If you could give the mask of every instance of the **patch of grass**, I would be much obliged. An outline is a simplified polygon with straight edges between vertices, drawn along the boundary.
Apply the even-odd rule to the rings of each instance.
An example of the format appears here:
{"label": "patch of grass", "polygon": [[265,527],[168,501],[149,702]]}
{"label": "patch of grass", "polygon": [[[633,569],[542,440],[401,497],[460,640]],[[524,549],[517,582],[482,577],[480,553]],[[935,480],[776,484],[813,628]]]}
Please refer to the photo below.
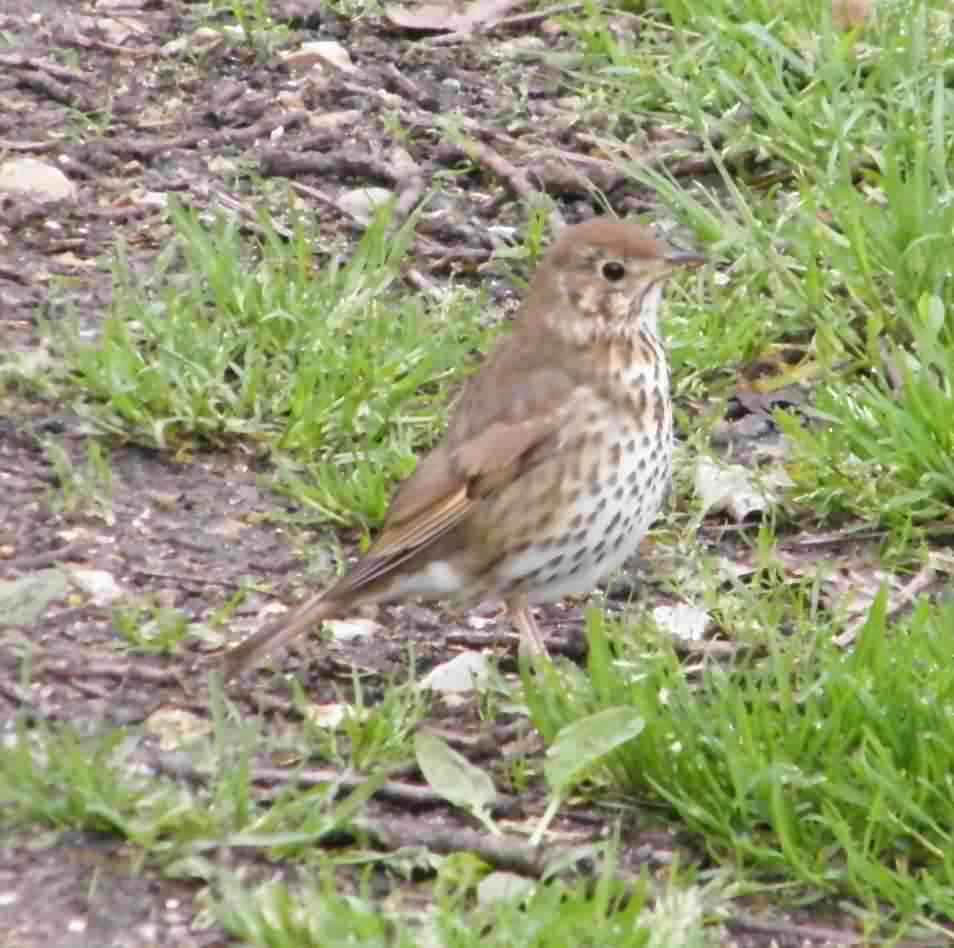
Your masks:
{"label": "patch of grass", "polygon": [[128,763],[134,744],[122,729],[100,736],[81,736],[71,728],[46,728],[31,732],[22,727],[0,747],[0,799],[4,812],[4,821],[12,825],[44,824],[59,829],[78,829],[112,833],[150,852],[171,834],[182,842],[211,830],[210,822],[187,791],[169,782],[156,781],[134,774]]}
{"label": "patch of grass", "polygon": [[222,220],[210,222],[183,207],[170,210],[178,234],[148,282],[135,281],[121,256],[117,262],[114,301],[99,338],[90,343],[75,332],[59,341],[85,411],[104,432],[184,455],[204,442],[222,444],[240,439],[279,460],[281,484],[321,517],[343,523],[364,517],[374,522],[383,515],[392,484],[413,469],[416,451],[432,442],[441,429],[449,393],[448,381],[484,342],[479,303],[466,294],[449,294],[446,303],[427,308],[419,297],[398,291],[395,284],[411,231],[389,232],[387,214],[380,214],[346,262],[336,257],[317,270],[313,258],[317,237],[297,221],[292,239],[286,241],[263,219],[264,239],[252,247],[241,238],[235,225]]}
{"label": "patch of grass", "polygon": [[839,650],[825,630],[803,622],[794,635],[780,635],[777,627],[766,641],[768,656],[729,668],[707,664],[697,680],[690,680],[668,643],[648,635],[613,634],[602,619],[589,624],[590,656],[586,674],[569,669],[556,678],[526,677],[524,683],[534,723],[550,741],[571,724],[607,708],[629,708],[645,722],[639,735],[606,758],[602,776],[619,792],[657,801],[702,838],[716,859],[731,861],[761,882],[795,878],[806,886],[805,892],[846,894],[875,914],[889,905],[898,926],[954,912],[954,792],[954,670],[946,657],[954,608],[921,603],[906,621],[889,622],[884,594],[875,603],[852,651]]}
{"label": "patch of grass", "polygon": [[[263,0],[212,0],[210,7],[212,14],[226,13],[234,18],[243,41],[254,55],[264,61],[288,40],[291,31],[287,25],[273,18],[268,4]],[[237,33],[228,28],[225,35],[234,37]]]}
{"label": "patch of grass", "polygon": [[305,718],[310,753],[319,755],[340,766],[366,772],[380,766],[405,763],[413,758],[413,736],[425,718],[430,706],[430,695],[416,684],[412,669],[408,683],[388,683],[379,701],[367,699],[358,672],[353,673],[352,702],[342,707],[343,716],[339,727],[329,727],[312,723],[314,716],[306,696],[295,683],[297,703]]}
{"label": "patch of grass", "polygon": [[936,296],[924,298],[916,320],[906,321],[913,344],[908,348],[895,347],[882,358],[883,371],[852,385],[832,384],[821,387],[816,404],[819,416],[811,429],[804,429],[791,414],[780,413],[778,419],[794,448],[788,469],[796,483],[794,499],[820,515],[845,514],[876,519],[901,535],[920,525],[949,526],[954,532],[954,428],[951,423],[952,383],[954,376],[954,340],[942,301]]}
{"label": "patch of grass", "polygon": [[[293,888],[282,882],[269,882],[252,890],[227,880],[214,911],[232,934],[247,943],[278,948],[346,943],[357,946],[402,946],[433,944],[450,948],[562,946],[613,946],[617,948],[701,948],[719,943],[715,932],[706,931],[705,922],[716,901],[714,893],[702,888],[672,885],[649,909],[644,886],[623,883],[614,878],[615,850],[611,843],[595,883],[584,880],[510,881],[517,894],[474,900],[475,885],[487,875],[473,859],[459,856],[444,860],[436,883],[437,893],[433,908],[425,915],[404,913],[397,902],[389,912],[364,892],[358,896],[344,897],[327,871],[314,881],[304,880]],[[456,871],[466,861],[471,871]]]}
{"label": "patch of grass", "polygon": [[[341,793],[336,780],[301,790],[290,773],[289,785],[264,807],[258,807],[250,775],[249,752],[256,740],[256,729],[248,722],[234,720],[217,696],[212,697],[214,729],[209,741],[203,728],[188,738],[178,729],[179,750],[197,769],[192,785],[157,775],[150,766],[151,748],[142,748],[145,739],[131,730],[115,729],[84,737],[70,727],[48,726],[31,730],[21,727],[0,746],[0,806],[9,825],[39,825],[109,833],[136,846],[139,860],[149,859],[163,866],[191,867],[190,872],[202,870],[206,854],[227,842],[238,848],[260,851],[275,857],[305,861],[315,856],[315,846],[327,835],[349,826],[387,775],[377,760],[369,764],[369,778],[350,793]],[[159,731],[163,725],[153,720],[151,730]]]}
{"label": "patch of grass", "polygon": [[110,525],[115,521],[111,501],[114,489],[114,477],[110,462],[108,449],[97,439],[89,439],[86,443],[86,463],[81,466],[75,464],[66,449],[54,440],[48,440],[46,444],[46,455],[56,474],[59,489],[50,491],[50,505],[55,510],[69,515],[80,514],[97,516]]}
{"label": "patch of grass", "polygon": [[178,609],[164,607],[156,603],[145,603],[118,608],[114,615],[114,628],[133,653],[152,655],[170,655],[176,652],[178,647],[189,635],[189,621],[187,615]]}

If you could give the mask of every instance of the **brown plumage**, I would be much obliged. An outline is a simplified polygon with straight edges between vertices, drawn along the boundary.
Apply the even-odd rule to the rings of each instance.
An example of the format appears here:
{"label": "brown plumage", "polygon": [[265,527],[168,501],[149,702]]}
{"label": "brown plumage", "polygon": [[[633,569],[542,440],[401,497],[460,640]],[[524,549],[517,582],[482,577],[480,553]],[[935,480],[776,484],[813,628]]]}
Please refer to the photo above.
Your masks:
{"label": "brown plumage", "polygon": [[413,598],[462,600],[505,599],[525,644],[539,653],[546,650],[529,605],[586,593],[633,552],[662,505],[670,477],[672,427],[668,368],[657,325],[662,280],[676,268],[702,264],[700,254],[676,251],[638,225],[602,217],[565,229],[536,272],[513,328],[466,386],[442,440],[396,492],[381,535],[355,567],[327,590],[310,598],[287,619],[257,632],[225,654],[225,677],[237,676],[254,660],[287,642],[316,622],[345,614],[361,604]]}

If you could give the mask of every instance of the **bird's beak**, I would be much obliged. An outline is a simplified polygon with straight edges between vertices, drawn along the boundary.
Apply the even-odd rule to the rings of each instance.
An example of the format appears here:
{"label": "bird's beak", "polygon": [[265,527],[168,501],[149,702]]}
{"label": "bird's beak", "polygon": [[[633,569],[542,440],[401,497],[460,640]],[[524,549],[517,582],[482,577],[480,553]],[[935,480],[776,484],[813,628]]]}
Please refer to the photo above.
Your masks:
{"label": "bird's beak", "polygon": [[695,251],[676,250],[674,249],[665,254],[663,259],[667,266],[674,269],[679,267],[694,268],[702,266],[707,263],[707,259],[705,255]]}

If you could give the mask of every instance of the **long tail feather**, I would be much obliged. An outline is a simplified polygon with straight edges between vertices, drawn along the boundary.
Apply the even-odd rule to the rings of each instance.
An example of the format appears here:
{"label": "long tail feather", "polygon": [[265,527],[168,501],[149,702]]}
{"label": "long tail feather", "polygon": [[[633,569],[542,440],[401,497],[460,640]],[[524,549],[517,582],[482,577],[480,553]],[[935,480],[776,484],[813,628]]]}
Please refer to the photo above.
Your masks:
{"label": "long tail feather", "polygon": [[312,597],[305,602],[290,616],[265,627],[244,640],[224,655],[222,669],[226,681],[237,677],[243,673],[249,665],[269,652],[275,651],[315,623],[332,618],[340,614],[342,608],[341,603],[327,597],[323,592]]}

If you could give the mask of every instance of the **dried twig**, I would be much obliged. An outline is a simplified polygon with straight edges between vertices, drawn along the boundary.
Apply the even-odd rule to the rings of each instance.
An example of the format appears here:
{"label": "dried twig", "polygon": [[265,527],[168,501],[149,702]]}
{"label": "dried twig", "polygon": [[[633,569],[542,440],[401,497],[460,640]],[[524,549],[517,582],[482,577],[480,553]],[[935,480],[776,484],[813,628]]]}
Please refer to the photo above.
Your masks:
{"label": "dried twig", "polygon": [[[513,196],[529,206],[540,203],[543,193],[533,185],[526,171],[516,166],[488,144],[469,138],[458,146],[462,154],[488,168],[504,185]],[[562,228],[565,224],[562,215],[554,206],[550,212],[556,229]]]}
{"label": "dried twig", "polygon": [[584,3],[574,2],[560,4],[535,11],[503,17],[483,24],[477,24],[470,28],[427,38],[424,43],[429,46],[443,46],[471,40],[477,35],[484,35],[537,24],[557,15],[582,9]]}
{"label": "dried twig", "polygon": [[334,152],[321,154],[294,152],[277,148],[263,148],[259,153],[260,170],[263,175],[272,176],[295,177],[299,175],[312,174],[322,176],[358,177],[394,187],[398,180],[395,171],[384,162],[367,153],[352,149],[341,149]]}
{"label": "dried twig", "polygon": [[30,71],[42,72],[66,82],[82,81],[86,78],[83,74],[51,62],[15,53],[0,54],[0,65],[9,68]]}
{"label": "dried twig", "polygon": [[[343,772],[328,768],[310,768],[290,770],[272,767],[252,767],[249,772],[249,781],[256,784],[266,784],[280,789],[292,785],[306,789],[325,785],[334,786],[337,793],[351,792],[364,787],[369,778],[359,774]],[[372,796],[415,809],[449,806],[447,800],[428,787],[389,780],[376,789]],[[156,770],[169,776],[203,784],[207,783],[213,776],[209,771],[198,768],[182,755],[157,752],[149,755],[147,762]],[[499,816],[512,816],[520,810],[520,800],[509,795],[499,794],[490,806],[491,812]],[[267,795],[276,797],[279,791],[273,790]]]}
{"label": "dried twig", "polygon": [[90,112],[95,111],[95,106],[80,93],[71,89],[63,83],[49,75],[38,71],[28,71],[18,76],[18,85],[28,88],[44,95],[56,102],[84,112]]}
{"label": "dried twig", "polygon": [[160,139],[121,139],[107,142],[108,150],[116,154],[133,156],[143,160],[148,160],[162,153],[177,149],[192,148],[205,143],[210,150],[225,146],[249,145],[258,140],[267,138],[278,129],[291,127],[307,121],[309,114],[306,110],[296,110],[269,116],[254,124],[243,128],[214,131],[194,130],[177,137]]}
{"label": "dried twig", "polygon": [[45,567],[71,559],[79,558],[88,551],[88,543],[78,540],[66,544],[60,548],[14,558],[5,562],[0,561],[0,564],[17,571],[29,571]]}
{"label": "dried twig", "polygon": [[571,853],[570,847],[531,846],[525,837],[512,834],[495,835],[460,826],[438,825],[429,822],[398,819],[361,820],[360,826],[371,838],[390,849],[409,847],[424,847],[436,853],[447,854],[464,851],[472,853],[495,868],[534,878],[541,878],[552,865],[563,862],[573,857],[581,858],[579,853]]}
{"label": "dried twig", "polygon": [[57,150],[64,144],[60,141],[13,141],[4,139],[0,139],[0,153],[7,152],[19,153],[24,152],[35,153],[39,154]]}

